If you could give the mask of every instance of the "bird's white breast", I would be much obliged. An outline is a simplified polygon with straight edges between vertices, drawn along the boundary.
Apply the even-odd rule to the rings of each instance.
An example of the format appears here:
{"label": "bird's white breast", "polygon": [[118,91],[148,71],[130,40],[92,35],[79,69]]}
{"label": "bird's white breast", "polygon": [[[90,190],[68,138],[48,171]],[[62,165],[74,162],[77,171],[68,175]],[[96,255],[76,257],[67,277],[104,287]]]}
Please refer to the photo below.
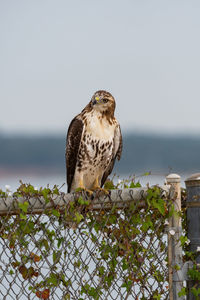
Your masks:
{"label": "bird's white breast", "polygon": [[90,133],[93,139],[94,139],[106,141],[113,139],[114,136],[115,126],[116,128],[115,124],[110,125],[106,118],[100,118],[100,117],[97,111],[92,114],[88,114],[87,124],[86,126],[86,130],[89,135]]}

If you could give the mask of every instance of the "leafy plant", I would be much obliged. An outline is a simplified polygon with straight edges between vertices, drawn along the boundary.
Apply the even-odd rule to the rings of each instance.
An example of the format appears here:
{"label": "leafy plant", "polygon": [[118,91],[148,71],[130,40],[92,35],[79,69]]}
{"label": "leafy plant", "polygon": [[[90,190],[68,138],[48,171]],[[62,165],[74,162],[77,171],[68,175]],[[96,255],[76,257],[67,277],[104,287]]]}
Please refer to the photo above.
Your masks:
{"label": "leafy plant", "polygon": [[[34,294],[38,299],[47,299],[52,298],[56,288],[60,288],[64,293],[63,299],[74,299],[74,292],[79,300],[87,298],[96,300],[104,298],[118,285],[118,290],[124,294],[124,299],[128,299],[136,287],[140,287],[140,299],[164,299],[168,293],[167,280],[167,269],[163,262],[167,262],[166,247],[166,239],[163,239],[166,226],[166,221],[172,213],[170,200],[161,197],[161,191],[159,187],[148,188],[143,208],[138,201],[132,201],[129,206],[120,209],[113,203],[111,209],[106,209],[102,206],[97,210],[93,208],[93,201],[81,192],[75,193],[74,200],[69,202],[64,206],[54,205],[54,197],[63,197],[57,186],[36,189],[30,184],[22,183],[13,195],[14,202],[17,203],[17,214],[13,216],[8,215],[1,218],[0,230],[2,239],[9,247],[10,262],[9,273],[12,277],[18,276],[22,282],[29,283],[29,292]],[[141,187],[140,183],[133,180],[125,180],[114,184],[112,180],[108,180],[105,185],[106,189],[130,188],[132,189]],[[41,198],[45,199],[42,215],[33,215],[30,203],[30,198],[40,202]],[[0,195],[4,201],[8,195],[2,191]],[[89,263],[90,259],[93,263],[92,271]],[[49,202],[53,208],[48,208]],[[92,251],[88,246],[92,244]],[[185,240],[183,236],[182,240],[183,244]],[[23,197],[23,202],[19,201]]]}

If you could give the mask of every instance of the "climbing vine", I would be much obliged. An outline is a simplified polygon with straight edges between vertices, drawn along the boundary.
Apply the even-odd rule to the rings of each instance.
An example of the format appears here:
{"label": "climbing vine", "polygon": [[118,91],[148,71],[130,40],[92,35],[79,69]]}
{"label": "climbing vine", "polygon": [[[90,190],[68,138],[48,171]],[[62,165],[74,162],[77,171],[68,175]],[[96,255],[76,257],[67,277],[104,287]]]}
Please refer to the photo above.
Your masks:
{"label": "climbing vine", "polygon": [[[16,215],[1,216],[0,223],[1,243],[10,249],[6,253],[9,262],[6,267],[2,265],[3,260],[0,255],[0,264],[11,277],[21,281],[26,289],[26,294],[35,296],[39,299],[56,299],[62,293],[62,299],[109,299],[109,295],[113,294],[124,299],[149,299],[165,299],[168,294],[167,248],[166,231],[169,217],[173,212],[173,206],[169,199],[164,198],[159,187],[148,188],[144,206],[141,209],[140,202],[130,202],[130,206],[119,209],[113,202],[111,209],[93,209],[93,199],[80,192],[75,193],[74,200],[69,202],[65,206],[53,205],[53,200],[57,196],[63,196],[57,186],[36,189],[30,184],[21,183],[17,190],[12,196],[17,211]],[[106,181],[105,189],[139,188],[141,183],[132,181],[121,181],[116,185],[111,181]],[[45,204],[52,203],[53,208],[49,209],[44,205],[42,214],[34,214],[29,199],[39,200],[42,196],[45,200]],[[7,192],[0,190],[2,200],[10,197]],[[185,245],[184,235],[181,240]],[[22,197],[23,203],[17,200]]]}

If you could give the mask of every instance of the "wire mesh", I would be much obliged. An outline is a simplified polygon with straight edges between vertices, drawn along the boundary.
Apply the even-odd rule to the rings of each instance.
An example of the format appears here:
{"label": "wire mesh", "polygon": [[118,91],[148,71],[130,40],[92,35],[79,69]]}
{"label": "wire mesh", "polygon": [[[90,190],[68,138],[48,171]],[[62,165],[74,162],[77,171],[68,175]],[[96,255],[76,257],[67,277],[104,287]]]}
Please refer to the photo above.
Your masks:
{"label": "wire mesh", "polygon": [[[167,250],[167,236],[165,231],[167,214],[156,208],[157,204],[152,206],[148,203],[141,208],[141,199],[129,202],[124,205],[118,205],[108,196],[103,197],[97,210],[93,200],[89,200],[81,195],[73,195],[74,199],[63,206],[64,196],[59,195],[57,203],[51,210],[47,208],[52,199],[49,195],[48,201],[41,201],[41,195],[30,193],[23,196],[23,202],[19,205],[17,196],[12,199],[18,211],[13,214],[13,204],[7,207],[7,214],[1,217],[0,228],[0,299],[71,299],[75,300],[88,299],[149,299],[168,299],[169,290],[168,283]],[[40,214],[36,213],[29,201],[35,197],[35,203],[40,201]],[[164,210],[168,211],[167,202],[162,197]],[[118,191],[120,198],[122,194]]]}

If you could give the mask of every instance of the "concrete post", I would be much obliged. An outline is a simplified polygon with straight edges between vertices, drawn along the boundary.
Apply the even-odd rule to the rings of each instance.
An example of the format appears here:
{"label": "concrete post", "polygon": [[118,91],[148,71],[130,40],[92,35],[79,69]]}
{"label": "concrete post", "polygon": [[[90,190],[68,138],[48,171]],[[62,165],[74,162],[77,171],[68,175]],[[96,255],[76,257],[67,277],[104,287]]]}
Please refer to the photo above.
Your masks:
{"label": "concrete post", "polygon": [[[169,300],[186,300],[185,296],[178,297],[178,294],[183,287],[183,278],[182,269],[183,265],[182,258],[182,249],[180,241],[180,238],[182,231],[181,217],[177,214],[174,214],[169,220],[168,244],[168,252],[169,274]],[[181,185],[180,187],[181,177],[176,174],[171,174],[166,177],[167,184],[171,185],[171,190],[170,197],[173,201],[175,212],[181,212]]]}
{"label": "concrete post", "polygon": [[[187,219],[188,237],[190,241],[189,247],[189,251],[196,252],[198,254],[196,258],[197,267],[199,263],[200,265],[200,252],[196,251],[200,249],[200,237],[200,173],[196,173],[198,174],[194,174],[185,181],[187,192]],[[189,295],[187,299],[190,300],[196,300],[196,298],[191,292],[192,286],[193,288],[194,282],[192,281],[188,281],[187,283],[189,290]],[[200,288],[200,284],[197,286],[195,286],[197,289]]]}

